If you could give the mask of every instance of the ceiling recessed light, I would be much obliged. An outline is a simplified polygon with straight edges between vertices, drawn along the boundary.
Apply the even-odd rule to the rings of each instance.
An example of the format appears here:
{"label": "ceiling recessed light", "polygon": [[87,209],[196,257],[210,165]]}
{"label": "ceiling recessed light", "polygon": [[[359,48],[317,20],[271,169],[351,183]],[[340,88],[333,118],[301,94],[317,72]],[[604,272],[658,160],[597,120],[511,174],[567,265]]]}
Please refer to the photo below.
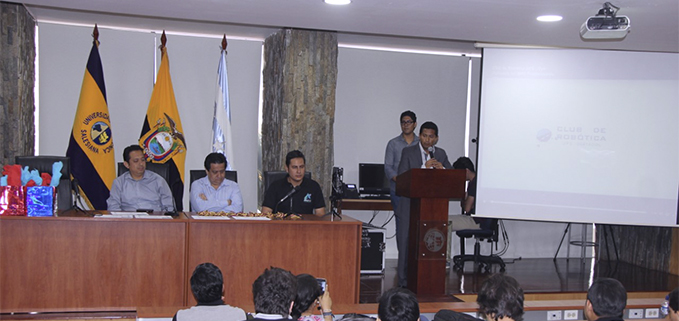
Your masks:
{"label": "ceiling recessed light", "polygon": [[351,0],[324,0],[325,3],[333,5],[346,5],[351,3]]}
{"label": "ceiling recessed light", "polygon": [[541,15],[543,16],[539,16],[536,18],[538,21],[545,22],[553,22],[560,21],[564,18],[562,16],[556,15]]}

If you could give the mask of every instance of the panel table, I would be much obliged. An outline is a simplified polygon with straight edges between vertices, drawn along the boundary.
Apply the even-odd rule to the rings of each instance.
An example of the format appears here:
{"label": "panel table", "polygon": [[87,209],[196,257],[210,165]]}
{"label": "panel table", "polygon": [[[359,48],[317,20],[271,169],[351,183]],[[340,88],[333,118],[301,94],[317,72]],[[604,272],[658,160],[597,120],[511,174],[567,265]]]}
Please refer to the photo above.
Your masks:
{"label": "panel table", "polygon": [[30,311],[56,309],[86,310],[91,309],[114,310],[124,307],[178,305],[184,304],[187,287],[185,280],[186,220],[118,219],[83,217],[1,217],[0,223],[0,308],[4,311]]}
{"label": "panel table", "polygon": [[[359,302],[361,222],[347,217],[342,220],[330,221],[329,216],[319,218],[313,215],[303,215],[303,220],[291,221],[191,220],[189,237],[187,281],[196,265],[205,262],[212,262],[221,268],[225,279],[225,301],[235,306],[252,304],[252,283],[265,269],[274,266],[289,270],[294,274],[308,273],[320,278],[327,278],[333,302],[350,304]],[[196,304],[193,297],[189,296],[188,305]]]}

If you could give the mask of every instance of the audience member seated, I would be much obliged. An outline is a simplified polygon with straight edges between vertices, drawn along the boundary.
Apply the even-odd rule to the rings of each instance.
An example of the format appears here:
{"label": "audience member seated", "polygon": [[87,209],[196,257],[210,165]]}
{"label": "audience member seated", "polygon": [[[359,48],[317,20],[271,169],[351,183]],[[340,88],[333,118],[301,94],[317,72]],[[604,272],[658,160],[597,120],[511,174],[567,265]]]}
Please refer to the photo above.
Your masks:
{"label": "audience member seated", "polygon": [[504,274],[494,274],[484,281],[477,296],[477,302],[479,306],[479,316],[489,321],[521,321],[523,314],[524,293],[522,289],[514,278]]}
{"label": "audience member seated", "polygon": [[624,311],[627,301],[627,294],[625,289],[619,281],[611,278],[598,278],[593,282],[588,291],[587,298],[584,309],[584,316],[589,321],[599,320],[600,321],[622,321]]}
{"label": "audience member seated", "polygon": [[246,319],[246,314],[242,309],[224,304],[224,289],[223,276],[219,268],[211,263],[202,263],[196,267],[191,277],[190,282],[191,289],[197,302],[197,305],[188,309],[179,310],[174,316],[173,321],[191,321],[195,320],[206,321],[240,321]]}
{"label": "audience member seated", "polygon": [[480,229],[481,227],[471,215],[475,214],[476,181],[476,174],[473,162],[467,157],[459,157],[452,165],[454,169],[460,169],[465,170],[465,177],[468,184],[464,201],[461,203],[463,215],[454,215],[448,217],[451,222],[451,230],[454,231],[468,229]]}
{"label": "audience member seated", "polygon": [[670,321],[679,321],[679,287],[673,290],[669,295],[669,315]]}
{"label": "audience member seated", "polygon": [[124,165],[129,171],[121,175],[114,180],[107,203],[107,207],[109,211],[135,211],[139,209],[159,211],[170,211],[174,210],[172,194],[165,180],[159,175],[150,171],[146,171],[146,160],[143,149],[138,145],[131,145],[124,149],[123,155]]}
{"label": "audience member seated", "polygon": [[206,172],[206,177],[198,179],[191,184],[190,201],[193,210],[197,212],[203,211],[224,212],[234,212],[238,213],[243,211],[243,204],[241,192],[237,183],[230,180],[225,179],[227,161],[224,155],[220,153],[210,153],[205,157],[204,165]]}
{"label": "audience member seated", "polygon": [[418,301],[412,292],[403,288],[397,287],[389,290],[382,295],[379,300],[377,321],[420,321],[420,311]]}
{"label": "audience member seated", "polygon": [[[296,319],[300,321],[333,321],[332,308],[332,300],[329,293],[327,284],[324,292],[317,280],[314,276],[307,274],[301,274],[297,276],[297,293],[294,302],[291,314],[292,319]],[[320,309],[322,316],[314,314]]]}
{"label": "audience member seated", "polygon": [[296,294],[296,287],[297,281],[294,275],[288,271],[275,267],[271,267],[263,272],[254,282],[252,288],[255,314],[251,320],[258,321],[288,321]]}

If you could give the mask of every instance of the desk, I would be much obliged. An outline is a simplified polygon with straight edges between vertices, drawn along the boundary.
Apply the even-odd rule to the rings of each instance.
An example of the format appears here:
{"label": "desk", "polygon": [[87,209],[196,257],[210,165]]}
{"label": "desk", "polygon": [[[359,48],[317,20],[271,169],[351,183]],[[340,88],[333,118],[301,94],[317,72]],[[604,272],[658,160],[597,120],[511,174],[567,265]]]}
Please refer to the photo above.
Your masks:
{"label": "desk", "polygon": [[186,220],[111,219],[83,217],[0,217],[0,289],[0,306],[2,311],[34,311],[34,309],[65,308],[81,309],[96,308],[108,309],[126,307],[183,304],[188,286],[185,280],[186,235],[187,227]]}
{"label": "desk", "polygon": [[[339,221],[329,222],[329,216],[319,218],[313,215],[304,215],[304,221],[214,221],[194,220],[190,221],[190,232],[188,240],[187,281],[196,265],[209,261],[220,267],[225,278],[225,302],[237,306],[252,304],[252,283],[265,269],[274,266],[289,270],[294,274],[308,273],[328,280],[333,302],[350,303],[358,303],[359,296],[360,268],[361,222],[347,217]],[[189,305],[195,305],[194,298],[189,294]]]}
{"label": "desk", "polygon": [[388,211],[392,211],[391,201],[388,199],[344,199],[339,202],[338,211],[341,213],[342,210],[371,210]]}
{"label": "desk", "polygon": [[333,290],[333,302],[350,304],[357,303],[359,294],[360,250],[361,222],[348,218],[338,222],[305,214],[300,221],[195,220],[184,214],[172,219],[91,218],[92,212],[55,217],[0,217],[0,312],[61,311],[99,311],[132,310],[141,306],[185,306],[194,304],[189,284],[190,275],[197,264],[204,262],[214,262],[222,270],[225,280],[227,302],[235,305],[252,302],[251,287],[255,278],[271,265],[288,269],[295,273],[308,273],[328,279]]}

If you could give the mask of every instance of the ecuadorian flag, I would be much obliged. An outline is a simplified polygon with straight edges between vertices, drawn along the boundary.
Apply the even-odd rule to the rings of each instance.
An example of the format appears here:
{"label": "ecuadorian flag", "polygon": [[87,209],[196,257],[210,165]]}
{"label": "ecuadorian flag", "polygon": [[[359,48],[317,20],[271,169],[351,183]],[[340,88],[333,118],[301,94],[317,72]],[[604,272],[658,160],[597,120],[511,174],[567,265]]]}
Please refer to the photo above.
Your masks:
{"label": "ecuadorian flag", "polygon": [[98,41],[95,39],[89,56],[85,72],[78,104],[66,156],[70,157],[71,171],[73,178],[78,180],[81,194],[91,209],[103,210],[107,209],[106,201],[109,197],[110,189],[115,178],[115,161],[111,127],[107,104],[104,76],[98,49]]}
{"label": "ecuadorian flag", "polygon": [[176,211],[183,211],[182,201],[186,150],[186,144],[175,98],[169,68],[169,62],[166,47],[162,45],[161,52],[161,62],[142,129],[139,143],[145,151],[148,161],[159,163],[169,163],[170,170],[169,177],[170,185],[176,204]]}

